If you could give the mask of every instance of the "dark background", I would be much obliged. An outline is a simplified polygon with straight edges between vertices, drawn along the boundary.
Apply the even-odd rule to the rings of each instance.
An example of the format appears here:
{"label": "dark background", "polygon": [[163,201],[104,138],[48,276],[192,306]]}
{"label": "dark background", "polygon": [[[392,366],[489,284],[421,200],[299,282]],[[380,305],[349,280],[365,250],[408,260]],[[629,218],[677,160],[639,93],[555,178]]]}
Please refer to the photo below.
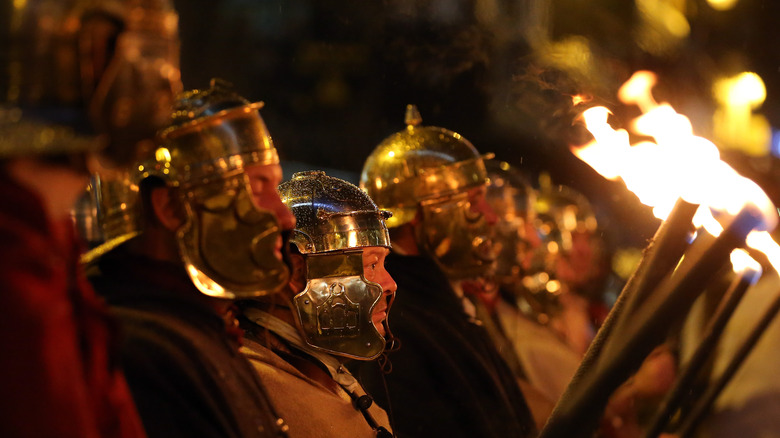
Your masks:
{"label": "dark background", "polygon": [[[426,124],[444,127],[462,134],[482,152],[490,152],[522,169],[532,181],[542,172],[549,172],[554,183],[567,185],[585,194],[593,203],[606,238],[616,246],[642,247],[660,223],[619,183],[606,181],[569,153],[568,145],[582,141],[581,132],[573,127],[572,94],[586,93],[615,111],[618,122],[632,114],[615,99],[616,89],[637,69],[649,69],[660,75],[655,95],[691,118],[697,134],[708,137],[713,106],[710,93],[713,77],[754,70],[765,80],[768,98],[761,111],[775,127],[779,125],[780,54],[778,34],[779,2],[775,0],[741,0],[730,11],[715,11],[702,0],[659,0],[655,3],[681,5],[691,29],[687,37],[665,47],[647,48],[639,39],[640,32],[662,34],[663,28],[647,28],[637,2],[626,0],[221,0],[174,0],[180,16],[183,80],[187,88],[207,87],[210,77],[229,79],[246,97],[267,103],[262,113],[288,171],[305,167],[324,168],[356,183],[365,158],[382,139],[402,128],[405,104],[417,104]],[[547,42],[580,36],[591,46],[593,68],[586,72],[572,72],[540,62],[538,36]],[[733,165],[766,186],[773,197],[778,173],[773,157],[749,158],[737,153],[727,153]]]}

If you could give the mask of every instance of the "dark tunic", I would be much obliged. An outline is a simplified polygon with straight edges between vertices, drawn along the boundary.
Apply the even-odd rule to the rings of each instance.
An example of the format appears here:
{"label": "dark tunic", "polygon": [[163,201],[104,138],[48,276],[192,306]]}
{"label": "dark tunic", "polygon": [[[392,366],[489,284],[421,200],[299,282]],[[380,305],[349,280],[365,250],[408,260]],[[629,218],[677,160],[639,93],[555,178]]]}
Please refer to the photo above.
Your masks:
{"label": "dark tunic", "polygon": [[525,437],[535,434],[535,426],[516,379],[498,353],[484,330],[469,320],[445,276],[432,260],[422,257],[391,254],[386,259],[386,268],[398,285],[397,295],[390,312],[389,323],[392,333],[402,341],[400,350],[389,355],[393,371],[385,376],[388,397],[381,396],[385,393],[381,375],[376,368],[361,366],[357,373],[366,390],[374,395],[377,403],[386,409],[391,416],[396,434],[400,437]]}
{"label": "dark tunic", "polygon": [[222,318],[194,286],[182,266],[131,255],[123,245],[101,258],[90,278],[98,292],[105,297],[120,321],[124,337],[121,354],[126,376],[148,434],[152,437],[257,437],[278,436],[274,415],[250,364],[239,352],[238,333],[231,333]]}
{"label": "dark tunic", "polygon": [[86,281],[78,263],[81,246],[76,240],[72,224],[68,219],[56,224],[48,218],[38,197],[0,173],[0,276],[2,283],[0,294],[0,437],[47,437],[70,438],[113,437],[127,438],[144,436],[142,426],[111,346],[115,340],[107,310]]}

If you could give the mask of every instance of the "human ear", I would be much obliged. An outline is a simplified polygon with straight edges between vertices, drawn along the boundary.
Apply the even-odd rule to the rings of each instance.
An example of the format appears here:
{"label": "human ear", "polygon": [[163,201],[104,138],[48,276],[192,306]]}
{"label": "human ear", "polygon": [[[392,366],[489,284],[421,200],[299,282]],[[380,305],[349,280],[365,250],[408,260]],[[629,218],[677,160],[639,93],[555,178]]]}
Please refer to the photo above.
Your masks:
{"label": "human ear", "polygon": [[304,256],[299,254],[291,253],[289,257],[291,268],[290,285],[296,295],[299,292],[303,291],[306,285],[306,264]]}

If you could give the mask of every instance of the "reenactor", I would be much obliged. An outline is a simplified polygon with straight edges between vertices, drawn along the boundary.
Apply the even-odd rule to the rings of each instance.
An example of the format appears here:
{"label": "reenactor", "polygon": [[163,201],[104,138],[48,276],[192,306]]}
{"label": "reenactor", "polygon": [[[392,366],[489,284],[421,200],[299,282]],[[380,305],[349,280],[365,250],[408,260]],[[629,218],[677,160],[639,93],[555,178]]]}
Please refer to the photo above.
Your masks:
{"label": "reenactor", "polygon": [[290,287],[280,294],[242,302],[245,353],[253,363],[276,408],[289,426],[289,436],[305,438],[328,437],[392,437],[387,416],[344,365],[348,360],[369,361],[380,357],[386,349],[386,336],[392,339],[386,319],[397,287],[383,265],[389,250],[390,242],[385,220],[390,214],[378,209],[371,199],[356,186],[318,171],[298,172],[288,181],[279,186],[280,196],[295,216],[297,225],[292,234],[290,259],[293,267]]}
{"label": "reenactor", "polygon": [[145,435],[122,374],[114,357],[115,334],[105,308],[85,281],[79,258],[82,248],[73,228],[69,212],[87,183],[89,172],[125,166],[139,144],[147,143],[164,121],[175,92],[179,90],[177,15],[167,1],[3,0],[0,4],[0,237],[0,274],[5,282],[1,300],[0,345],[4,353],[0,359],[0,393],[3,399],[0,414],[0,436],[112,437],[137,437]]}
{"label": "reenactor", "polygon": [[536,428],[515,375],[497,350],[466,299],[454,285],[461,279],[478,278],[493,268],[495,256],[489,236],[489,227],[497,219],[485,200],[487,176],[483,158],[470,142],[457,133],[438,127],[421,125],[421,118],[415,107],[408,106],[406,119],[407,127],[383,140],[368,157],[362,172],[360,184],[379,207],[394,214],[387,221],[393,245],[386,262],[389,271],[398,284],[398,294],[394,306],[393,332],[401,340],[401,348],[390,356],[393,371],[384,376],[377,370],[363,367],[359,374],[370,393],[384,393],[383,377],[387,382],[387,407],[393,410],[395,431],[401,436],[501,437],[506,436],[533,436]]}
{"label": "reenactor", "polygon": [[248,360],[239,353],[240,335],[232,308],[233,301],[275,292],[288,281],[289,271],[281,258],[282,233],[292,229],[295,220],[275,190],[282,177],[278,156],[258,109],[263,103],[250,103],[222,81],[213,81],[209,89],[186,91],[175,102],[169,126],[161,132],[159,145],[148,161],[137,165],[138,176],[129,187],[139,190],[134,204],[138,228],[135,236],[106,250],[92,261],[89,279],[117,315],[125,338],[119,350],[129,385],[149,437],[254,437],[283,436],[288,426],[276,413]]}

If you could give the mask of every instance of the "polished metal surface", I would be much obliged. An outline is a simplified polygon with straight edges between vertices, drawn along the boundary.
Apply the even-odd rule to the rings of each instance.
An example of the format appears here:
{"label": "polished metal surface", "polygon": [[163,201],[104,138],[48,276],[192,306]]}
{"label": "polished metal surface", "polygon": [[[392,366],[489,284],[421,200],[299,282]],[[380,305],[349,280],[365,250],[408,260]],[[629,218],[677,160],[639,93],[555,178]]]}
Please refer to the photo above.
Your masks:
{"label": "polished metal surface", "polygon": [[478,276],[491,270],[495,257],[490,239],[489,225],[481,212],[475,212],[469,199],[469,190],[486,186],[487,174],[483,160],[491,158],[492,154],[481,156],[470,142],[458,134],[443,128],[421,126],[421,117],[415,106],[408,105],[406,115],[407,128],[390,136],[378,145],[364,164],[360,185],[380,207],[394,213],[386,224],[391,228],[409,223],[420,213],[421,224],[416,227],[418,245],[434,258],[449,277],[454,279]]}
{"label": "polished metal surface", "polygon": [[160,136],[162,143],[149,158],[137,166],[135,182],[150,177],[159,177],[170,187],[179,187],[177,192],[186,210],[186,222],[177,232],[180,253],[193,283],[205,294],[228,299],[248,298],[274,293],[287,283],[290,271],[278,255],[277,248],[281,242],[281,229],[275,213],[255,205],[245,168],[251,165],[278,164],[278,156],[258,110],[263,104],[249,102],[238,94],[225,82],[214,80],[208,89],[189,91],[180,95],[173,109],[170,125]]}
{"label": "polished metal surface", "polygon": [[450,279],[476,278],[492,271],[496,256],[492,243],[490,227],[483,214],[473,212],[466,192],[421,202],[422,221],[421,226],[417,227],[417,240]]}
{"label": "polished metal surface", "polygon": [[382,296],[382,288],[377,284],[366,280],[363,274],[362,250],[316,254],[309,254],[306,259],[308,280],[305,290],[294,297],[297,318],[300,323],[307,345],[338,355],[358,359],[372,359],[381,354],[385,346],[385,339],[379,334],[372,321],[372,310]]}
{"label": "polished metal surface", "polygon": [[276,216],[270,211],[258,208],[254,203],[246,175],[242,172],[209,184],[199,185],[190,190],[182,190],[182,197],[187,207],[187,221],[177,232],[180,252],[190,277],[202,293],[216,297],[233,299],[254,297],[274,293],[287,283],[289,271],[284,263],[277,257],[275,249],[281,238],[281,231]]}
{"label": "polished metal surface", "polygon": [[390,247],[390,241],[385,221],[390,213],[380,210],[367,194],[354,185],[340,179],[331,177],[320,171],[307,171],[294,174],[291,180],[279,185],[279,191],[283,202],[290,208],[296,219],[296,226],[290,240],[305,257],[307,272],[305,289],[294,297],[296,317],[308,345],[336,355],[359,359],[373,359],[383,351],[386,342],[372,322],[372,311],[384,294],[381,285],[365,279],[362,247]]}
{"label": "polished metal surface", "polygon": [[375,203],[357,187],[345,181],[327,176],[324,172],[309,171],[294,174],[291,180],[280,185],[279,190],[282,200],[294,214],[297,223],[291,240],[302,254],[317,253],[370,246],[390,247],[390,240],[385,222],[391,214],[379,210]]}
{"label": "polished metal surface", "polygon": [[[471,143],[460,135],[447,129],[431,126],[420,126],[421,120],[415,107],[411,105],[407,108],[406,129],[391,135],[380,143],[366,160],[361,176],[360,187],[365,190],[381,209],[390,211],[393,215],[387,222],[390,229],[412,221],[416,213],[419,203],[424,200],[450,195],[483,185],[488,181],[482,158]],[[493,155],[488,153],[487,158]]]}
{"label": "polished metal surface", "polygon": [[536,201],[536,191],[519,171],[508,163],[496,160],[487,160],[485,164],[488,172],[489,182],[486,195],[487,200],[497,217],[497,222],[493,228],[492,238],[497,256],[495,269],[493,275],[501,283],[516,283],[530,267],[530,261],[539,240],[532,227],[535,219],[535,211],[533,207]]}

